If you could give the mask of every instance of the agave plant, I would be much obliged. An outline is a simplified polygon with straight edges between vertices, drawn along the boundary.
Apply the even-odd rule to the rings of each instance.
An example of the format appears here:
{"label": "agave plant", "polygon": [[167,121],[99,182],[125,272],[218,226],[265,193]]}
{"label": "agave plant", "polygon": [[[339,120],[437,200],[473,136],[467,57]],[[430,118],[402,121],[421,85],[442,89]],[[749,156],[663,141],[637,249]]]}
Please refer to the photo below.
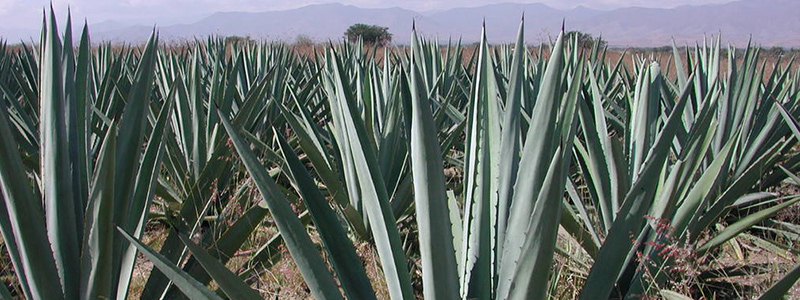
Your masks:
{"label": "agave plant", "polygon": [[[679,263],[659,246],[679,240],[700,257],[718,256],[721,247],[745,238],[781,248],[754,233],[798,236],[798,226],[770,218],[800,200],[798,196],[770,192],[791,180],[800,185],[798,75],[778,61],[770,74],[755,47],[727,50],[727,68],[723,68],[719,40],[681,52],[676,46],[666,67],[653,57],[625,56],[611,63],[599,44],[589,50],[561,35],[534,54],[525,45],[522,22],[515,45],[489,46],[485,33],[476,49],[422,38],[414,30],[409,47],[370,49],[358,42],[330,45],[302,55],[281,44],[231,42],[218,38],[159,48],[156,33],[143,47],[91,46],[87,26],[74,50],[69,19],[64,36],[59,36],[52,9],[45,24],[40,47],[0,48],[0,230],[19,283],[19,291],[0,286],[0,298],[23,296],[30,299],[116,298],[175,299],[261,299],[253,286],[264,270],[281,258],[285,246],[315,299],[556,299],[562,273],[555,260],[559,257],[577,264],[584,275],[578,288],[581,299],[634,299],[640,296],[687,297],[669,289],[670,275],[664,271]],[[384,278],[369,278],[354,244],[370,243],[376,251]],[[782,298],[800,276],[796,266],[762,295],[761,300]],[[155,266],[148,278],[132,278],[139,253]],[[157,251],[142,241],[149,229],[167,234]],[[388,295],[380,294],[371,283],[385,281]],[[134,282],[143,282],[140,294],[132,294]],[[262,237],[272,223],[278,232]]]}
{"label": "agave plant", "polygon": [[[753,53],[746,54],[741,70],[731,65],[726,83],[715,68],[719,65],[719,44],[715,47],[699,48],[688,65],[691,75],[687,77],[677,52],[675,56],[678,74],[676,83],[669,82],[662,74],[658,64],[641,65],[635,88],[630,96],[616,99],[606,94],[615,79],[608,77],[604,83],[596,74],[591,74],[593,102],[580,104],[580,117],[585,139],[576,144],[576,153],[593,205],[597,209],[599,222],[595,224],[587,214],[584,202],[571,192],[576,213],[592,234],[591,239],[595,243],[605,237],[598,253],[592,256],[596,262],[590,273],[583,291],[584,300],[614,294],[630,297],[647,293],[648,284],[643,282],[644,272],[656,273],[655,282],[665,281],[665,275],[643,265],[654,261],[658,270],[672,263],[653,243],[663,242],[665,234],[657,229],[658,221],[666,221],[671,227],[669,235],[685,240],[693,240],[705,233],[711,233],[710,241],[692,243],[700,253],[707,253],[776,212],[797,202],[796,196],[780,199],[782,203],[774,206],[766,205],[775,201],[776,195],[762,192],[764,188],[775,184],[786,177],[774,172],[766,177],[762,176],[765,169],[777,169],[777,161],[787,160],[792,165],[796,155],[789,150],[798,142],[791,137],[789,128],[778,118],[780,101],[795,108],[795,101],[779,88],[768,86],[763,96],[758,90],[758,77]],[[720,231],[710,227],[733,211],[744,207],[759,207],[763,209],[741,214],[739,220]],[[622,120],[623,127],[608,126],[608,119]],[[636,252],[644,253],[645,261],[637,262]],[[783,82],[780,76],[769,81]],[[757,121],[761,126],[751,127]]]}
{"label": "agave plant", "polygon": [[3,142],[2,185],[4,202],[0,226],[25,296],[31,299],[84,299],[123,297],[128,286],[118,289],[117,283],[129,279],[134,265],[135,253],[127,250],[128,243],[113,232],[116,225],[141,237],[154,189],[154,182],[159,170],[162,148],[161,143],[170,105],[168,100],[159,105],[151,105],[151,89],[158,37],[154,35],[139,56],[128,60],[135,71],[115,79],[121,88],[111,97],[98,100],[97,83],[104,81],[111,71],[96,77],[98,71],[92,61],[88,31],[85,26],[77,54],[73,51],[70,21],[62,43],[52,10],[43,32],[38,61],[32,56],[25,56],[28,66],[38,66],[39,74],[24,73],[14,82],[20,91],[5,87],[0,115],[0,130]]}
{"label": "agave plant", "polygon": [[[40,76],[19,76],[11,84],[20,89],[16,94],[6,85],[0,116],[3,144],[2,184],[3,182],[2,233],[24,295],[30,299],[68,299],[127,298],[138,248],[161,265],[156,266],[180,275],[184,282],[174,281],[188,295],[203,294],[212,299],[219,298],[196,280],[181,271],[138,241],[144,232],[164,155],[164,140],[176,93],[167,93],[165,97],[153,99],[153,80],[157,63],[157,35],[153,36],[139,55],[111,59],[114,66],[130,65],[133,71],[128,75],[118,67],[105,68],[93,61],[87,26],[83,32],[77,57],[73,51],[69,19],[62,49],[54,14],[52,10],[43,35],[39,63],[28,61],[29,66],[39,66]],[[217,279],[225,269],[219,261],[209,259],[206,250],[184,240],[197,260]],[[10,298],[11,294],[4,286],[2,296]],[[239,279],[234,284],[246,287]],[[33,56],[19,57],[30,60]]]}

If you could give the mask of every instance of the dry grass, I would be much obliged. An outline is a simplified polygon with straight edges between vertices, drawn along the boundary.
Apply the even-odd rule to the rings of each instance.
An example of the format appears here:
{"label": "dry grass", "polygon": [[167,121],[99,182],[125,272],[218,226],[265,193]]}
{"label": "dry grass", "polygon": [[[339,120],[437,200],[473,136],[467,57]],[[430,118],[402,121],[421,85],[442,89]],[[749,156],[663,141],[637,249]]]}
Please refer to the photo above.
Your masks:
{"label": "dry grass", "polygon": [[[735,243],[729,243],[723,247],[719,257],[709,263],[708,269],[721,269],[725,268],[731,272],[725,276],[721,276],[716,280],[709,283],[709,288],[726,287],[727,294],[717,294],[718,297],[728,297],[720,299],[755,299],[781,278],[789,270],[800,261],[796,255],[786,251],[777,251],[773,248],[769,248],[757,239],[749,235],[737,238]],[[794,288],[788,294],[789,299],[800,299],[800,285],[795,284]],[[712,291],[719,292],[720,288]]]}

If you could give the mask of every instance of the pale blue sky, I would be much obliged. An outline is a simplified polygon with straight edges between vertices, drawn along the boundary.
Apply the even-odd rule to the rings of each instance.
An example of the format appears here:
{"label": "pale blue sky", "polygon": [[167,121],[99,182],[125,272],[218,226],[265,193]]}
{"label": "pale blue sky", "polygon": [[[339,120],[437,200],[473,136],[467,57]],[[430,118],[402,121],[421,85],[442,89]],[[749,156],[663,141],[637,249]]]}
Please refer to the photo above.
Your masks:
{"label": "pale blue sky", "polygon": [[[176,23],[190,22],[210,13],[221,11],[259,11],[289,9],[311,4],[336,2],[363,7],[387,7],[396,6],[419,11],[445,9],[454,7],[477,6],[494,3],[511,2],[540,2],[558,8],[571,8],[579,5],[600,9],[609,9],[627,6],[638,6],[666,8],[690,4],[705,4],[730,2],[733,0],[536,0],[532,1],[520,0],[440,0],[436,1],[416,0],[397,1],[381,0],[342,0],[336,1],[314,0],[112,0],[52,0],[59,14],[65,14],[67,6],[71,7],[74,17],[80,20],[87,18],[92,23],[114,20],[130,23],[170,25]],[[51,2],[47,0],[0,0],[0,28],[38,28],[40,24],[42,9]]]}

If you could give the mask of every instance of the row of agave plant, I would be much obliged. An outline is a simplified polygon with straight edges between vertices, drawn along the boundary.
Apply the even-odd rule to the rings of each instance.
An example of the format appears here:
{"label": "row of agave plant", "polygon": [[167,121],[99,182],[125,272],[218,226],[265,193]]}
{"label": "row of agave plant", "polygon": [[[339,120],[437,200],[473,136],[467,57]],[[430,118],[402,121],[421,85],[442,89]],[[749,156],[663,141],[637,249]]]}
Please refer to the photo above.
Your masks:
{"label": "row of agave plant", "polygon": [[[155,266],[141,292],[141,299],[262,299],[252,286],[254,276],[281,257],[285,246],[315,299],[377,299],[353,242],[367,242],[375,245],[390,299],[545,299],[558,289],[553,259],[567,246],[579,249],[570,259],[586,266],[580,299],[631,299],[651,295],[684,300],[686,296],[662,288],[672,278],[662,270],[679,262],[658,246],[679,238],[701,255],[717,255],[721,247],[757,229],[764,236],[784,236],[796,240],[800,227],[770,217],[800,201],[800,196],[768,192],[786,182],[799,182],[800,157],[797,153],[800,77],[791,66],[777,61],[770,74],[755,47],[727,50],[727,67],[718,41],[682,51],[676,47],[666,71],[652,59],[637,57],[609,62],[604,48],[583,49],[560,34],[546,52],[530,53],[524,45],[522,24],[515,46],[488,47],[485,36],[473,55],[457,44],[443,48],[414,34],[409,48],[366,51],[360,44],[331,45],[304,56],[283,45],[255,43],[230,45],[219,39],[160,48],[155,32],[144,47],[92,46],[86,26],[75,46],[70,21],[61,36],[52,10],[45,24],[40,45],[0,49],[0,232],[17,277],[17,289],[0,284],[0,299],[128,299],[137,255],[142,255]],[[761,299],[780,299],[800,277],[800,267],[795,267],[764,293]],[[140,240],[152,221],[167,224],[168,235],[157,252]],[[252,244],[250,238],[270,222],[279,232],[264,244]],[[251,250],[243,267],[233,271],[225,265],[243,249]],[[770,241],[796,256],[797,248]],[[321,246],[314,243],[309,232],[318,234]],[[421,275],[421,290],[411,284]]]}

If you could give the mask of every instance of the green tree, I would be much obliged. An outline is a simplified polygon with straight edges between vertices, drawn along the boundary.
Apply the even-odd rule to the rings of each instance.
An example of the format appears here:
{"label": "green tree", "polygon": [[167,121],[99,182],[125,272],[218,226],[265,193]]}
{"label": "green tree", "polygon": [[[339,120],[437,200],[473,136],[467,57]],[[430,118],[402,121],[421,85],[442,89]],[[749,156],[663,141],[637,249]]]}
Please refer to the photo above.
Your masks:
{"label": "green tree", "polygon": [[603,47],[606,45],[606,41],[605,41],[598,37],[598,38],[593,37],[591,34],[583,32],[577,31],[570,31],[565,34],[565,40],[574,40],[577,36],[578,44],[583,48],[589,48],[593,47],[595,43],[600,43],[599,47]]}
{"label": "green tree", "polygon": [[381,26],[358,23],[351,26],[345,31],[345,36],[349,41],[353,42],[359,39],[359,37],[365,42],[363,43],[372,44],[385,45],[391,42],[392,34],[388,32],[388,27],[381,27]]}

